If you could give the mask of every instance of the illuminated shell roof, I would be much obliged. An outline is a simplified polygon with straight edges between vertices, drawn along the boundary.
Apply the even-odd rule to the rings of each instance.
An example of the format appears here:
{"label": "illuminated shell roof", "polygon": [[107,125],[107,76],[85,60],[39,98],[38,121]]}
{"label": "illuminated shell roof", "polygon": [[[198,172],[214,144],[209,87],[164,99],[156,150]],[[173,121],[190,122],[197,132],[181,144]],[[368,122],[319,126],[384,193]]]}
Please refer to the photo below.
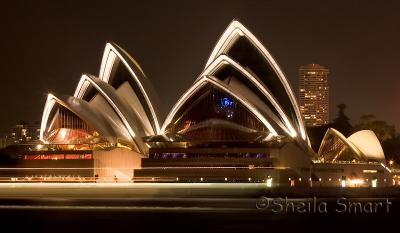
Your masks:
{"label": "illuminated shell roof", "polygon": [[[285,112],[285,116],[281,112],[281,117],[285,119],[285,123],[293,137],[295,133],[292,127],[294,126],[304,141],[308,140],[298,105],[294,94],[290,86],[288,81],[278,65],[266,48],[262,44],[251,32],[238,21],[232,21],[223,34],[214,48],[206,64],[206,68],[212,64],[222,53],[228,56],[239,64],[254,77],[256,78],[260,85],[264,85],[265,95],[273,96],[276,100],[280,101],[274,106]],[[285,118],[289,118],[291,122],[290,122]]]}
{"label": "illuminated shell roof", "polygon": [[361,130],[351,135],[347,140],[349,141],[358,148],[365,157],[370,160],[385,161],[385,156],[381,145],[377,137],[373,131],[369,130]]}
{"label": "illuminated shell roof", "polygon": [[94,75],[83,74],[74,94],[75,97],[85,100],[92,106],[105,114],[110,121],[118,122],[123,131],[130,135],[128,141],[132,141],[136,144],[140,145],[140,153],[145,150],[142,138],[146,136],[153,135],[152,129],[146,128],[139,113],[128,104],[119,94],[119,90],[114,89],[112,86],[100,79],[93,76]]}
{"label": "illuminated shell roof", "polygon": [[214,76],[223,82],[240,92],[247,95],[249,99],[253,100],[262,110],[264,115],[270,118],[270,122],[276,126],[274,128],[285,131],[282,133],[296,138],[297,133],[292,124],[273,95],[269,91],[265,85],[255,76],[249,72],[238,63],[226,55],[222,54],[217,57],[202,73],[201,76],[208,75]]}
{"label": "illuminated shell roof", "polygon": [[[75,103],[78,100],[84,108],[75,109],[76,115],[84,115],[90,112],[95,116],[102,116],[104,126],[111,125],[114,133],[103,133],[116,139],[109,143],[114,145],[121,140],[126,144],[130,145],[137,152],[145,154],[148,148],[143,141],[144,137],[158,134],[160,130],[154,101],[157,102],[153,90],[148,80],[140,67],[133,58],[117,45],[113,43],[107,43],[105,49],[99,74],[99,78],[92,75],[86,74],[82,75],[74,94]],[[49,113],[54,106],[54,100],[48,100],[46,103],[43,115],[41,131],[41,137],[42,141],[46,142],[45,136],[48,129]],[[85,119],[90,124],[94,124],[90,121],[96,121],[96,117]],[[55,96],[51,95],[51,99]]]}
{"label": "illuminated shell roof", "polygon": [[362,130],[357,132],[353,134],[347,138],[342,134],[338,131],[330,127],[326,132],[319,149],[318,154],[321,160],[327,162],[332,162],[344,160],[369,161],[374,161],[381,162],[385,163],[385,158],[383,150],[379,141],[376,136],[374,132],[370,130]]}
{"label": "illuminated shell roof", "polygon": [[99,74],[99,78],[113,87],[118,90],[122,90],[118,94],[142,117],[141,120],[144,127],[152,129],[152,134],[158,134],[160,131],[159,120],[157,112],[158,108],[158,101],[153,88],[150,82],[137,62],[124,50],[114,43],[107,43],[104,52]]}
{"label": "illuminated shell roof", "polygon": [[162,134],[167,128],[167,126],[174,123],[174,119],[179,119],[176,115],[180,109],[198,89],[199,85],[205,82],[212,77],[213,82],[230,89],[231,91],[245,100],[247,105],[252,107],[248,109],[256,114],[270,131],[272,137],[278,135],[292,137],[305,147],[309,145],[308,139],[296,100],[289,84],[286,78],[273,58],[261,43],[241,24],[237,21],[233,21],[224,32],[210,56],[204,69],[195,82],[181,97],[177,102],[168,115],[161,129]]}
{"label": "illuminated shell roof", "polygon": [[111,144],[117,143],[116,139],[123,136],[118,134],[114,129],[116,128],[115,125],[110,124],[111,122],[107,121],[104,115],[98,112],[91,107],[87,102],[71,96],[63,96],[59,98],[51,94],[49,94],[47,99],[42,117],[40,137],[41,141],[47,142],[48,137],[51,132],[49,130],[53,128],[52,125],[53,120],[52,115],[53,110],[58,107],[62,107],[67,109],[77,116],[81,120],[89,125],[99,133],[102,137],[107,139]]}
{"label": "illuminated shell roof", "polygon": [[[275,136],[285,136],[293,138],[305,148],[309,143],[294,94],[285,76],[271,55],[255,36],[237,21],[233,21],[224,32],[212,52],[204,69],[193,84],[182,96],[171,110],[161,127],[158,111],[158,100],[150,82],[137,62],[124,50],[114,43],[107,43],[104,52],[98,77],[87,74],[83,74],[72,98],[81,104],[85,108],[68,107],[84,120],[93,125],[106,136],[110,135],[114,144],[120,139],[128,142],[137,152],[146,153],[147,147],[143,141],[145,137],[164,134],[170,125],[175,123],[190,104],[187,104],[188,100],[202,89],[206,85],[211,86],[231,97],[239,104],[242,112],[251,116],[255,125],[261,124],[260,132],[269,134],[268,138]],[[237,122],[225,122],[214,119],[205,119],[202,123],[188,130],[188,132],[206,128],[208,124],[224,127],[242,132],[253,132],[256,127],[245,127]],[[51,97],[46,103],[43,115],[41,134],[41,138],[45,141],[46,130],[48,130],[49,113],[57,99]],[[99,124],[90,121],[97,121],[100,116],[103,123]],[[96,116],[84,118],[89,112]],[[66,102],[57,101],[61,104]]]}

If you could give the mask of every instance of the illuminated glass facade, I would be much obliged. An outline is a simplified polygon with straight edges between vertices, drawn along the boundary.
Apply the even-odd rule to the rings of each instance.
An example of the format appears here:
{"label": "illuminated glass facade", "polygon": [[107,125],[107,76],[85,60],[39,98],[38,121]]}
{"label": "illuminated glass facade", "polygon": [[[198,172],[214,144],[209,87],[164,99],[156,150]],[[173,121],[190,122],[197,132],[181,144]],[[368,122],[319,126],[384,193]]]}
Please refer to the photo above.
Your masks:
{"label": "illuminated glass facade", "polygon": [[239,102],[235,101],[234,97],[209,84],[205,86],[189,99],[177,114],[173,120],[173,124],[166,128],[167,135],[172,134],[178,134],[187,138],[185,140],[202,139],[206,141],[250,141],[254,140],[262,134],[268,135],[268,129],[250,112]]}

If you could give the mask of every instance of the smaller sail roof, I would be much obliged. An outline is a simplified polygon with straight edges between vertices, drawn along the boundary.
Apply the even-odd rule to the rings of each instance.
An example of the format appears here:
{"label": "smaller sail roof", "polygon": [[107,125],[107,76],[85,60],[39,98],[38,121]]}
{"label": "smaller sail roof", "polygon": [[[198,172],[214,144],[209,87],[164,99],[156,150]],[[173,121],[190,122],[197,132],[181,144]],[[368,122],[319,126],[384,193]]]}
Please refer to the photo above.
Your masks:
{"label": "smaller sail roof", "polygon": [[360,150],[366,158],[370,160],[385,161],[385,157],[384,152],[380,143],[375,133],[371,130],[362,130],[355,133],[348,137],[348,140]]}
{"label": "smaller sail roof", "polygon": [[[326,161],[338,161],[343,160],[345,156],[347,161],[349,159],[360,161],[373,161],[385,163],[385,158],[383,150],[379,141],[376,136],[374,132],[370,130],[362,130],[357,132],[353,134],[347,138],[337,130],[329,127],[322,141],[319,149],[318,154],[321,160]],[[352,157],[349,157],[349,152]]]}

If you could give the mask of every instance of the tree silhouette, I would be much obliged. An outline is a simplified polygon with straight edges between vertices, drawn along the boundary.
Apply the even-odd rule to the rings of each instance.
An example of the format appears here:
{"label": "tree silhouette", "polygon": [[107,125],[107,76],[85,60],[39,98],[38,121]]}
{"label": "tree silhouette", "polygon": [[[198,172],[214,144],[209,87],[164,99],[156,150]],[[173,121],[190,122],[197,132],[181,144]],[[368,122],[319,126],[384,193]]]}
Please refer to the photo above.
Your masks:
{"label": "tree silhouette", "polygon": [[356,131],[362,130],[366,130],[365,129],[374,131],[374,132],[381,143],[387,140],[392,139],[396,137],[395,127],[393,125],[389,125],[387,122],[380,120],[376,119],[375,115],[369,114],[367,115],[362,115],[360,118],[360,122],[354,126],[354,127]]}
{"label": "tree silhouette", "polygon": [[344,111],[345,111],[346,105],[344,104],[340,104],[336,107],[340,108],[337,116],[333,121],[332,127],[336,129],[340,132],[347,137],[348,136],[353,132],[353,128],[351,124],[350,123],[350,118],[347,117]]}

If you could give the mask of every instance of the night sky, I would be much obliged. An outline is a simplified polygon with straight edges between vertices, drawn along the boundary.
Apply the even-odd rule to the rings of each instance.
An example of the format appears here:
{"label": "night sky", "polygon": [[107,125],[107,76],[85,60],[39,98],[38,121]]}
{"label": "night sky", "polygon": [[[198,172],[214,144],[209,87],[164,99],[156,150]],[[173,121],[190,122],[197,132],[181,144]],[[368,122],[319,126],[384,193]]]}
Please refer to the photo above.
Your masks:
{"label": "night sky", "polygon": [[378,118],[400,127],[400,79],[399,75],[400,59],[400,1],[329,1],[217,1],[150,1],[120,1],[69,1],[65,3],[58,1],[13,1],[9,3],[2,2],[0,10],[0,41],[1,51],[0,62],[1,94],[0,133],[21,120],[40,120],[47,92],[72,95],[83,71],[97,75],[106,41],[114,41],[131,54],[139,63],[154,85],[162,101],[161,111],[164,117],[175,102],[202,70],[215,44],[232,19],[238,19],[267,47],[287,76],[293,88],[297,92],[298,67],[303,64],[318,63],[330,69],[330,81],[331,119],[335,117],[337,104],[344,103],[348,106],[347,113],[354,124],[362,114],[375,114]]}

